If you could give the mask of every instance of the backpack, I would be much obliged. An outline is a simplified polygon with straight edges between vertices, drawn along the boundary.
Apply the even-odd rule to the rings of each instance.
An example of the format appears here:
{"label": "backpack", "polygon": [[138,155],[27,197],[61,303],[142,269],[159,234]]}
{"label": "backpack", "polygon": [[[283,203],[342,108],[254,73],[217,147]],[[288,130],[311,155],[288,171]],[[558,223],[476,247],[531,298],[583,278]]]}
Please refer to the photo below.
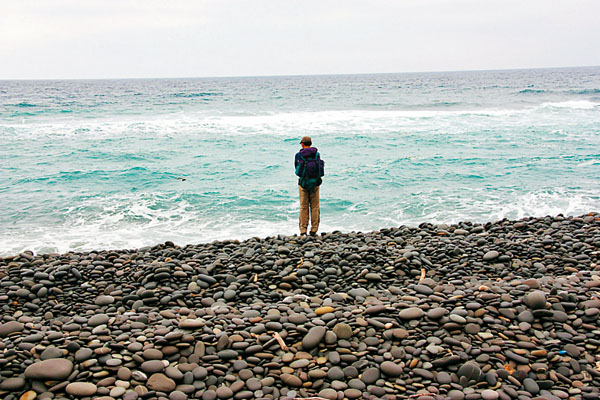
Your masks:
{"label": "backpack", "polygon": [[301,161],[298,165],[297,175],[300,176],[299,185],[306,190],[312,191],[315,188],[321,185],[322,181],[321,177],[324,176],[324,161],[320,159],[318,151],[313,158],[306,159],[301,153],[300,158]]}

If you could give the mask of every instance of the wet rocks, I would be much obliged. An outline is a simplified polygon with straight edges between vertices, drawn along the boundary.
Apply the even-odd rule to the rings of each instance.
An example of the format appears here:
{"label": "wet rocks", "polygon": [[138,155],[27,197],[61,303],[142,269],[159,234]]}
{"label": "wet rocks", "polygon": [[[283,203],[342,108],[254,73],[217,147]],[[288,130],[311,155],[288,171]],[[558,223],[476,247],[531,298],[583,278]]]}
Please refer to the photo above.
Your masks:
{"label": "wet rocks", "polygon": [[498,251],[492,250],[490,250],[483,255],[483,261],[491,261],[497,259],[499,256],[500,255]]}
{"label": "wet rocks", "polygon": [[97,388],[95,384],[87,382],[75,382],[67,385],[65,388],[66,393],[72,395],[72,396],[83,397],[91,396],[95,394],[97,390]]}
{"label": "wet rocks", "polygon": [[14,400],[20,398],[185,399],[321,398],[408,399],[485,399],[532,398],[586,399],[599,398],[600,304],[594,289],[600,287],[600,217],[595,214],[579,217],[547,217],[479,224],[466,222],[450,225],[424,223],[417,227],[400,226],[375,232],[329,233],[315,237],[280,236],[179,247],[169,242],[141,249],[38,255],[24,253],[0,260],[0,397]]}
{"label": "wet rocks", "polygon": [[34,380],[58,380],[58,381],[66,379],[71,373],[73,369],[73,363],[67,359],[54,358],[52,359],[42,361],[32,364],[25,369],[24,374],[26,378]]}
{"label": "wet rocks", "polygon": [[152,374],[146,383],[146,386],[151,390],[162,392],[169,392],[175,389],[176,385],[174,380],[161,373]]}
{"label": "wet rocks", "polygon": [[26,384],[26,382],[24,378],[14,377],[12,378],[8,378],[0,382],[0,390],[11,391],[18,391],[22,389]]}
{"label": "wet rocks", "polygon": [[343,323],[338,323],[333,327],[333,331],[339,339],[349,339],[352,335],[352,329],[349,324]]}
{"label": "wet rocks", "polygon": [[302,341],[302,347],[306,350],[311,350],[318,346],[325,335],[327,331],[325,327],[317,326],[310,329]]}
{"label": "wet rocks", "polygon": [[10,321],[0,325],[0,337],[5,337],[13,333],[20,332],[24,331],[24,324],[16,321]]}
{"label": "wet rocks", "polygon": [[457,377],[458,375],[460,381],[463,382],[463,386],[476,383],[480,380],[482,372],[479,366],[473,362],[467,362],[460,367],[457,372]]}
{"label": "wet rocks", "polygon": [[95,327],[101,325],[107,324],[110,318],[107,314],[98,314],[93,316],[87,321],[87,325],[91,327]]}
{"label": "wet rocks", "polygon": [[399,316],[401,319],[406,320],[418,319],[422,317],[424,315],[424,311],[421,309],[417,307],[411,307],[400,311]]}
{"label": "wet rocks", "polygon": [[398,376],[402,375],[403,370],[401,366],[393,362],[389,361],[385,361],[381,364],[380,368],[381,372],[382,372],[387,375],[393,377],[398,377]]}
{"label": "wet rocks", "polygon": [[545,307],[546,303],[546,296],[544,292],[539,290],[536,290],[531,293],[527,294],[525,298],[525,302],[530,308],[535,309],[542,309]]}

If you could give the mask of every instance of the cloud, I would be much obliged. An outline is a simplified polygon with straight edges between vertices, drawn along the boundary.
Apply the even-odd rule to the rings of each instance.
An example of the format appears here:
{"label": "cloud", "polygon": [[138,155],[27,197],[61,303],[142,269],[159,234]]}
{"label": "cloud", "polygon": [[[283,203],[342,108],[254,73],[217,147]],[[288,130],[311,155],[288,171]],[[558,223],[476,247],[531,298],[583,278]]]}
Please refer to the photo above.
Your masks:
{"label": "cloud", "polygon": [[374,72],[555,66],[600,64],[600,55],[591,44],[598,31],[595,16],[600,14],[600,2],[593,0],[552,1],[548,0],[506,1],[454,0],[349,0],[343,1],[321,0],[173,0],[169,1],[149,0],[51,0],[45,1],[21,0],[0,3],[0,52],[6,56],[0,66],[0,78],[37,77],[138,77],[207,76]]}

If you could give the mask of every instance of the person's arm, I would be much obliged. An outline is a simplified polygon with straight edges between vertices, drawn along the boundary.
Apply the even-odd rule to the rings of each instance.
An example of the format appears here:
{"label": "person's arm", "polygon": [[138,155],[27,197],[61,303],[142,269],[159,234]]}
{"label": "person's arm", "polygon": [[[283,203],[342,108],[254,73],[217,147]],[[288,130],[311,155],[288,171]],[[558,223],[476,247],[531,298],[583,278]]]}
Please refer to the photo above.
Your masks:
{"label": "person's arm", "polygon": [[301,162],[299,153],[297,153],[295,157],[294,163],[295,169],[295,174],[298,176],[300,176]]}

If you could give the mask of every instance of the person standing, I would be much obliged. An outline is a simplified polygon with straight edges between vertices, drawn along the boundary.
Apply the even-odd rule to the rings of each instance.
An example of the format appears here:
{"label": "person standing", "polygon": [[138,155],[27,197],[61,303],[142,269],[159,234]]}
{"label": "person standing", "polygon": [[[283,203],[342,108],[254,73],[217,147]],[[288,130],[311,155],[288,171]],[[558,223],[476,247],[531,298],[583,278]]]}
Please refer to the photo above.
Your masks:
{"label": "person standing", "polygon": [[322,182],[322,176],[324,176],[324,161],[321,160],[317,148],[312,147],[312,141],[310,137],[304,136],[300,143],[302,148],[295,156],[294,165],[296,174],[299,178],[298,184],[299,188],[300,206],[299,224],[300,234],[306,236],[310,219],[311,224],[310,235],[315,236],[318,230],[320,219],[320,209],[319,188]]}

